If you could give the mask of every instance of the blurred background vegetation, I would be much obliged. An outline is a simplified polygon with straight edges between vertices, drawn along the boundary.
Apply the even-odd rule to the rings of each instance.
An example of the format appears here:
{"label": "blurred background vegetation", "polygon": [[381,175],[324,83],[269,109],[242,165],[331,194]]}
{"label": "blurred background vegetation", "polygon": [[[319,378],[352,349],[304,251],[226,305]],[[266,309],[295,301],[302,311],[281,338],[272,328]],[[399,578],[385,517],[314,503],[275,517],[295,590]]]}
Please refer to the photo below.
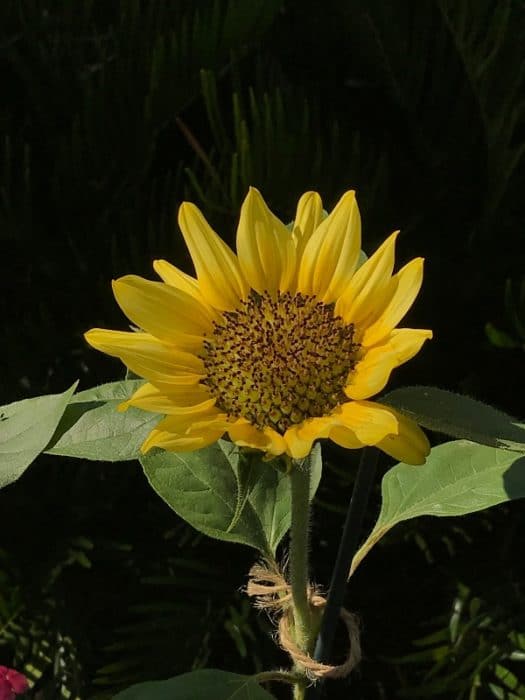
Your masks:
{"label": "blurred background vegetation", "polygon": [[[522,0],[302,0],[2,0],[0,7],[0,125],[1,403],[64,389],[80,376],[82,389],[123,375],[119,363],[89,350],[81,335],[89,327],[127,327],[112,297],[109,280],[127,272],[152,277],[151,261],[160,256],[192,271],[175,221],[181,200],[194,200],[229,244],[233,242],[239,206],[249,185],[258,186],[277,215],[289,222],[299,195],[308,188],[321,192],[328,210],[345,189],[356,188],[364,224],[364,248],[369,254],[389,232],[400,227],[399,263],[421,254],[427,259],[425,285],[407,325],[434,328],[436,338],[405,368],[398,370],[392,384],[427,383],[467,393],[523,418],[525,318],[525,272],[523,248],[525,144],[525,5]],[[104,465],[42,457],[19,482],[0,492],[0,662],[26,671],[39,698],[109,698],[117,689],[139,680],[165,677],[206,665],[248,673],[286,663],[269,638],[269,621],[252,611],[241,592],[254,552],[209,541],[189,529],[150,491],[137,463]],[[349,682],[327,685],[329,698],[525,698],[525,520],[521,502],[458,520],[427,519],[399,527],[372,553],[349,587],[347,605],[362,616],[365,660]],[[316,504],[312,533],[315,579],[327,584],[354,472],[356,455],[325,445],[326,470]],[[368,527],[377,515],[378,490],[370,509]]]}

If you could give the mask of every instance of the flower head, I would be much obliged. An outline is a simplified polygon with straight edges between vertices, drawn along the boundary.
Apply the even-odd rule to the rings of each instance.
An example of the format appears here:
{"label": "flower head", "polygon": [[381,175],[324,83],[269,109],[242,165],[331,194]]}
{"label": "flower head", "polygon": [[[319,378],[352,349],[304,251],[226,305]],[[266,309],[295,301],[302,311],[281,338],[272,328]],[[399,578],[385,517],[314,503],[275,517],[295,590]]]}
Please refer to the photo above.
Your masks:
{"label": "flower head", "polygon": [[10,668],[0,665],[0,700],[15,700],[16,695],[24,694],[30,687],[24,675]]}
{"label": "flower head", "polygon": [[196,279],[161,259],[152,265],[163,282],[152,282],[130,274],[113,282],[113,291],[121,309],[141,331],[129,332],[93,329],[85,337],[94,348],[120,358],[132,371],[148,380],[120,408],[132,406],[166,415],[141,446],[144,453],[153,447],[176,451],[198,450],[227,433],[234,443],[259,449],[271,455],[307,456],[316,438],[328,438],[348,449],[373,444],[399,460],[414,464],[423,463],[430,446],[419,426],[390,407],[369,400],[384,388],[392,371],[415,355],[432,333],[428,330],[396,327],[414,301],[422,283],[423,261],[417,257],[393,275],[395,232],[360,267],[361,237],[360,215],[353,190],[344,194],[330,215],[324,216],[319,194],[309,191],[300,198],[292,231],[271,213],[257,189],[251,188],[241,208],[236,255],[210,227],[195,205],[183,202],[179,212],[179,223],[195,267]]}

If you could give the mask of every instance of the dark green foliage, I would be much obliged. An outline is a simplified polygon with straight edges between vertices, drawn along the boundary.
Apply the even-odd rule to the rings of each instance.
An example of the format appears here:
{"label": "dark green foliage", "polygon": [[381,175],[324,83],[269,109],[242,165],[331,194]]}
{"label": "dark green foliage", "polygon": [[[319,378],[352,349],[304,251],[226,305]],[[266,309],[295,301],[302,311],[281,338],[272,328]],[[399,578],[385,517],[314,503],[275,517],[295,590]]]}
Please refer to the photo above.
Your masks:
{"label": "dark green foliage", "polygon": [[[391,384],[430,384],[465,393],[523,418],[523,350],[485,336],[486,322],[522,346],[523,196],[525,151],[523,43],[525,12],[520,0],[324,0],[249,0],[120,0],[4,0],[0,5],[0,70],[4,98],[0,106],[0,260],[2,265],[0,385],[5,403],[41,393],[61,391],[80,375],[83,388],[120,377],[121,366],[88,350],[80,334],[92,326],[127,328],[110,292],[110,279],[128,272],[152,277],[151,260],[163,257],[192,272],[175,222],[181,200],[195,200],[228,242],[233,243],[239,205],[249,185],[257,186],[285,222],[292,220],[297,197],[308,188],[320,190],[328,210],[344,190],[356,187],[364,224],[364,248],[369,254],[389,231],[400,228],[399,263],[417,254],[428,258],[424,289],[407,325],[434,328],[435,338],[415,361],[396,373]],[[287,663],[266,635],[267,621],[249,610],[238,592],[253,558],[247,549],[209,542],[180,523],[149,488],[137,464],[97,466],[46,457],[0,495],[0,663],[15,663],[28,671],[48,700],[69,692],[80,697],[106,698],[128,683],[170,676],[205,664],[244,673]],[[399,526],[369,556],[350,586],[348,606],[362,615],[365,659],[351,686],[330,684],[328,697],[410,698],[431,682],[443,698],[523,698],[524,671],[512,653],[523,646],[523,518],[518,505],[460,520],[416,521]],[[327,446],[328,465],[319,492],[313,530],[314,575],[327,584],[344,510],[355,472],[357,455]],[[455,637],[445,627],[461,605]],[[504,288],[508,278],[515,280],[504,311]],[[367,521],[369,530],[377,517],[378,494]],[[413,647],[424,634],[431,642]]]}
{"label": "dark green foliage", "polygon": [[41,589],[37,592],[34,582],[28,585],[16,568],[16,564],[6,556],[2,556],[2,570],[0,574],[0,647],[7,645],[13,649],[13,665],[22,670],[31,682],[46,688],[52,697],[68,698],[78,697],[85,682],[75,643],[64,625],[64,616],[68,615],[57,593],[63,572],[71,566],[79,566],[89,569],[91,565],[89,554],[94,545],[86,538],[78,537],[64,543],[57,560],[49,563],[41,584]]}
{"label": "dark green foliage", "polygon": [[492,582],[485,594],[491,597],[489,601],[474,596],[468,587],[460,583],[457,594],[453,600],[449,614],[433,621],[433,631],[428,635],[412,642],[418,650],[399,658],[389,660],[403,669],[412,666],[422,675],[419,686],[411,687],[412,683],[398,694],[403,698],[429,697],[471,699],[494,697],[498,699],[515,699],[525,697],[525,685],[518,680],[523,673],[521,665],[525,659],[525,617],[523,611],[523,586],[515,582]]}
{"label": "dark green foliage", "polygon": [[[229,551],[195,533],[191,528],[175,519],[167,507],[158,508],[157,496],[148,488],[138,466],[123,465],[123,471],[110,473],[100,465],[88,470],[74,463],[68,478],[62,475],[63,464],[48,463],[31,491],[39,493],[39,501],[29,502],[25,493],[12,493],[10,504],[24,521],[37,525],[39,529],[17,527],[3,534],[7,549],[0,562],[0,657],[24,671],[45,697],[76,697],[111,698],[116,689],[151,678],[161,678],[205,665],[218,641],[225,657],[236,663],[240,639],[258,639],[264,649],[262,626],[255,624],[251,633],[246,613],[235,614],[237,590],[252,559],[241,555],[235,563],[226,568],[223,562]],[[248,671],[259,650],[244,662]],[[68,535],[89,530],[90,537]],[[69,503],[63,501],[69,493]]]}
{"label": "dark green foliage", "polygon": [[525,348],[525,276],[520,283],[516,284],[509,278],[505,281],[504,306],[505,313],[504,324],[510,329],[510,333],[497,327],[493,323],[488,322],[485,327],[486,334],[491,343],[497,347],[507,349]]}

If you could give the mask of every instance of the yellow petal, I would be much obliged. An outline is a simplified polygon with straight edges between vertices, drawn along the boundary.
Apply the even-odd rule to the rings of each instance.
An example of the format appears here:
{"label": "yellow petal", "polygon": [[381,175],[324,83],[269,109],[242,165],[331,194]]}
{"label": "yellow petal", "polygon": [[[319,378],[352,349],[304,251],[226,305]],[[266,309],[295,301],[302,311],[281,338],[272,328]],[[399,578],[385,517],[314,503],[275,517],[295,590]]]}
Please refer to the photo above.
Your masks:
{"label": "yellow petal", "polygon": [[290,232],[286,227],[269,209],[257,189],[251,187],[242,205],[237,234],[237,252],[241,268],[251,287],[260,293],[267,291],[273,295],[279,290],[286,291],[294,277],[296,268],[295,261],[296,257],[295,246]]}
{"label": "yellow petal", "polygon": [[[362,445],[374,445],[388,434],[397,433],[398,429],[398,421],[394,412],[388,407],[373,402],[363,401],[351,401],[341,405],[337,418],[337,423],[347,429]],[[329,438],[333,439],[333,433],[331,429]]]}
{"label": "yellow petal", "polygon": [[328,436],[334,420],[332,416],[318,417],[310,418],[297,425],[293,425],[286,430],[284,437],[287,447],[287,452],[293,459],[300,459],[305,457],[311,452],[314,441]]}
{"label": "yellow petal", "polygon": [[301,259],[298,280],[298,290],[303,293],[317,295],[324,303],[329,303],[339,298],[351,280],[359,258],[361,242],[361,223],[354,190],[344,194],[332,212],[317,228],[308,241]]}
{"label": "yellow petal", "polygon": [[83,336],[91,346],[109,355],[120,358],[125,365],[134,373],[153,382],[159,387],[185,382],[189,384],[196,383],[205,376],[204,366],[202,360],[193,354],[181,351],[160,341],[152,335],[139,332],[126,332],[98,329],[92,329]]}
{"label": "yellow petal", "polygon": [[203,334],[212,331],[211,318],[205,307],[188,294],[163,283],[149,281],[134,275],[129,275],[113,281],[113,291],[119,305],[129,319],[142,329],[166,342],[176,345],[185,350],[195,350],[201,348]]}
{"label": "yellow petal", "polygon": [[178,289],[190,295],[205,307],[210,316],[217,321],[220,319],[220,312],[209,304],[200,291],[198,281],[194,278],[180,270],[166,260],[155,260],[153,263],[154,270],[165,283]]}
{"label": "yellow petal", "polygon": [[363,401],[359,402],[353,401],[343,404],[333,415],[333,424],[329,432],[329,438],[337,444],[348,449],[354,449],[374,445],[384,439],[387,434],[398,433],[398,422],[394,412],[387,407],[374,403]]}
{"label": "yellow petal", "polygon": [[374,253],[355,273],[336,304],[335,313],[342,316],[346,323],[362,324],[375,313],[377,309],[383,307],[385,292],[390,281],[394,265],[395,253],[395,243],[399,232],[393,232]]}
{"label": "yellow petal", "polygon": [[376,344],[391,332],[407,312],[412,305],[421,287],[423,276],[423,258],[416,258],[410,262],[396,274],[392,278],[389,287],[389,297],[379,316],[364,332],[361,342],[363,346],[368,347]]}
{"label": "yellow petal", "polygon": [[357,364],[349,376],[349,382],[345,389],[345,393],[349,398],[357,400],[369,398],[380,392],[386,385],[393,370],[410,359],[418,352],[425,341],[432,337],[432,331],[421,329],[395,329],[381,344],[366,351],[365,355]]}
{"label": "yellow petal", "polygon": [[392,370],[397,366],[396,355],[395,351],[388,346],[373,348],[366,353],[363,359],[359,361],[354,369],[350,374],[348,385],[344,389],[346,395],[350,398],[356,400],[368,398],[375,395],[383,389],[387,383]]}
{"label": "yellow petal", "polygon": [[199,289],[198,281],[194,278],[180,270],[166,260],[161,259],[153,261],[153,267],[155,271],[164,282],[186,293],[204,303],[204,299]]}
{"label": "yellow petal", "polygon": [[119,357],[121,353],[134,353],[140,358],[151,360],[152,368],[174,374],[181,373],[188,373],[201,374],[205,371],[202,359],[191,353],[181,351],[173,346],[163,343],[151,334],[139,332],[116,331],[96,328],[89,331],[85,334],[86,340],[95,348],[108,354]]}
{"label": "yellow petal", "polygon": [[261,429],[257,428],[244,419],[240,418],[234,423],[228,426],[228,433],[232,441],[238,445],[258,449],[275,456],[279,455],[286,451],[286,444],[281,436],[274,430],[268,427]]}
{"label": "yellow petal", "polygon": [[141,451],[145,453],[154,447],[161,448],[168,451],[183,452],[201,449],[217,441],[224,434],[224,422],[220,416],[211,418],[208,422],[200,423],[198,429],[188,432],[176,417],[170,416],[160,422],[151,432],[141,447]]}
{"label": "yellow petal", "polygon": [[297,256],[297,260],[299,261],[306,246],[313,233],[322,221],[323,215],[322,201],[320,195],[315,192],[306,192],[301,197],[298,203],[293,228],[293,232],[296,240]]}
{"label": "yellow petal", "polygon": [[286,451],[288,455],[294,459],[303,459],[311,452],[314,440],[310,438],[306,439],[302,439],[295,429],[288,429],[285,435],[286,443],[287,447]]}
{"label": "yellow petal", "polygon": [[389,435],[377,443],[377,447],[395,459],[410,465],[420,465],[424,463],[430,451],[430,445],[428,439],[425,434],[417,424],[412,420],[390,408],[397,418],[399,427],[397,435]]}
{"label": "yellow petal", "polygon": [[397,418],[389,408],[375,403],[363,401],[359,402],[352,401],[343,404],[333,411],[330,415],[308,419],[300,424],[292,426],[286,431],[284,437],[288,446],[288,454],[296,459],[302,458],[309,454],[315,440],[328,437],[339,445],[349,449],[353,449],[375,444],[391,432],[397,432],[398,426]]}
{"label": "yellow petal", "polygon": [[399,329],[394,329],[384,342],[388,343],[395,351],[397,355],[397,360],[398,366],[413,358],[419,351],[425,341],[433,338],[433,331],[426,329],[417,329],[401,328]]}
{"label": "yellow petal", "polygon": [[231,310],[237,307],[240,299],[244,299],[248,292],[248,286],[244,279],[236,256],[223,240],[211,228],[200,211],[195,205],[185,202],[180,206],[178,221],[194,264],[199,284],[200,291],[209,304],[220,310]]}
{"label": "yellow petal", "polygon": [[338,425],[334,425],[330,431],[330,439],[338,445],[346,449],[359,449],[366,446],[355,434],[352,430],[344,426]]}
{"label": "yellow petal", "polygon": [[210,397],[209,393],[204,385],[197,384],[190,386],[184,384],[171,386],[169,394],[165,393],[150,383],[145,383],[127,400],[119,405],[119,411],[124,411],[133,406],[146,411],[170,415],[190,416],[201,417],[209,413],[215,404],[215,399]]}

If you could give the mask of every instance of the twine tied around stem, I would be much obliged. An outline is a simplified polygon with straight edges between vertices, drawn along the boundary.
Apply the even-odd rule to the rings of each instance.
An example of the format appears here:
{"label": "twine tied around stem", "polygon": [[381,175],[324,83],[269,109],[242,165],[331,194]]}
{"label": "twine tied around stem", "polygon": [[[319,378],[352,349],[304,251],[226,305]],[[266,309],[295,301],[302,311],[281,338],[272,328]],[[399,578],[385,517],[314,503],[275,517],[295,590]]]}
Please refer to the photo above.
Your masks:
{"label": "twine tied around stem", "polygon": [[[307,677],[314,681],[320,679],[340,679],[348,676],[361,660],[361,650],[358,618],[344,608],[340,608],[340,616],[347,629],[349,641],[349,649],[345,661],[339,665],[326,664],[315,660],[305,651],[299,648],[293,638],[293,616],[291,587],[273,561],[254,565],[249,572],[249,580],[246,590],[247,595],[256,599],[256,606],[278,617],[278,638],[280,646],[289,654],[295,664],[303,668]],[[321,595],[318,587],[310,584],[307,592],[309,603],[312,608],[323,608],[326,604],[326,599]]]}

